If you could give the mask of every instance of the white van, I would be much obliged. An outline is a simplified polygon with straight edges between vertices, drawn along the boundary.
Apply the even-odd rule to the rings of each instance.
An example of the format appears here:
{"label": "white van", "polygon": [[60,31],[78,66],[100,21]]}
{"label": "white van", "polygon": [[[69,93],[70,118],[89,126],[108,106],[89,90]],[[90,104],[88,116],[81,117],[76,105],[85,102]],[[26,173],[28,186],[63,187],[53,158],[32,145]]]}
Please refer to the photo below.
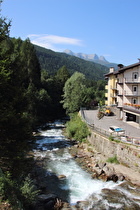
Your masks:
{"label": "white van", "polygon": [[118,136],[124,136],[125,134],[125,130],[119,127],[115,126],[110,126],[109,128],[109,132],[112,134],[114,134]]}

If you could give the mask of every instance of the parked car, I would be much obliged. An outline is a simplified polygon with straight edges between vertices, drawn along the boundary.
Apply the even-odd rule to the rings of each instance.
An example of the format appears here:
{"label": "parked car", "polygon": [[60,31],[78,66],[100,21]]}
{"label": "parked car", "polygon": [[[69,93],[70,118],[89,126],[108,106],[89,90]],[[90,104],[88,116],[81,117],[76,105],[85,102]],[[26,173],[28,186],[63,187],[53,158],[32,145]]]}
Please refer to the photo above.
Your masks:
{"label": "parked car", "polygon": [[109,128],[109,132],[112,134],[119,136],[124,136],[125,134],[125,130],[119,127],[115,126],[110,126]]}

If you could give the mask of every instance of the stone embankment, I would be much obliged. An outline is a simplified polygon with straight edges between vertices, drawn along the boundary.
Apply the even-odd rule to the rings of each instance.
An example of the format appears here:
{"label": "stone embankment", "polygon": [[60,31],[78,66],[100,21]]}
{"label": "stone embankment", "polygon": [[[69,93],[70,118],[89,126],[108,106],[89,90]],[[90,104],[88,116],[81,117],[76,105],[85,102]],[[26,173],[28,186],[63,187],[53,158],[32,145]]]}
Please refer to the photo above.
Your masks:
{"label": "stone embankment", "polygon": [[[82,168],[91,174],[91,177],[98,179],[102,179],[103,181],[107,181],[111,180],[115,182],[119,180],[121,181],[125,179],[139,186],[140,186],[140,174],[129,168],[120,164],[112,164],[107,162],[107,157],[99,152],[97,152],[93,146],[87,142],[88,143],[75,143],[74,146],[70,147],[69,150],[72,156]],[[54,173],[46,179],[46,171],[44,170],[46,163],[47,159],[38,158],[34,163],[35,167],[33,171],[32,172],[32,178],[37,181],[36,182],[35,184],[40,191],[40,196],[39,194],[38,200],[34,209],[39,210],[49,209],[64,210],[72,209],[69,203],[65,201],[62,201],[61,198],[57,197],[56,195],[49,191],[49,184],[53,185],[54,179],[55,177],[56,182],[60,182],[58,180],[65,179],[65,175],[61,175],[57,177]],[[75,206],[75,208],[73,205],[73,209],[79,209],[79,207],[80,203]]]}
{"label": "stone embankment", "polygon": [[103,179],[101,180],[107,181],[111,180],[115,182],[119,180],[122,181],[125,179],[125,180],[129,181],[133,184],[140,186],[140,173],[137,171],[131,168],[121,164],[116,164],[107,162],[108,157],[112,157],[113,156],[108,156],[108,154],[105,155],[94,149],[96,148],[91,145],[92,144],[86,143],[78,144],[73,147],[71,147],[70,152],[72,155],[81,166],[90,173],[93,178]]}

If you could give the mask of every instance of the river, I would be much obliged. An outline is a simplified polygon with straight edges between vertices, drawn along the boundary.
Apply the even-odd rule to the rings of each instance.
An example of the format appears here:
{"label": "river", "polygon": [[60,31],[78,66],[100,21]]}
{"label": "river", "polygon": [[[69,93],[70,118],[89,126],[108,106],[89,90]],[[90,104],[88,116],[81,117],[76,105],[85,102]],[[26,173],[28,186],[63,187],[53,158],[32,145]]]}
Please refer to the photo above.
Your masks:
{"label": "river", "polygon": [[[129,209],[134,210],[140,209],[140,188],[129,183],[125,181],[115,183],[111,181],[105,182],[104,181],[91,178],[91,174],[88,173],[82,169],[71,155],[69,151],[71,146],[71,142],[63,136],[61,128],[57,126],[51,125],[49,129],[43,130],[40,129],[39,134],[36,141],[37,146],[34,150],[34,155],[35,159],[40,158],[45,161],[45,165],[44,170],[46,171],[45,175],[47,180],[48,180],[47,184],[49,192],[54,193],[63,199],[68,201],[71,205],[72,209],[76,209],[75,205],[84,210],[101,209],[109,210],[110,209]],[[63,174],[62,179],[55,179]]]}

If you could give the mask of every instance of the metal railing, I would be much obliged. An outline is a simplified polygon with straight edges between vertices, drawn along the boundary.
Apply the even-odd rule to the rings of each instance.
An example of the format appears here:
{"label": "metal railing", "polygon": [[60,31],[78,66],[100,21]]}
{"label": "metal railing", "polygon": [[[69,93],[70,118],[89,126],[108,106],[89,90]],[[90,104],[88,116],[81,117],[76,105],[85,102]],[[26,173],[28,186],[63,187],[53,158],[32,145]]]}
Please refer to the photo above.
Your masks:
{"label": "metal railing", "polygon": [[125,78],[125,83],[140,83],[140,78],[135,79],[133,78]]}
{"label": "metal railing", "polygon": [[137,90],[137,92],[131,91],[124,91],[124,95],[129,96],[134,96],[132,97],[136,96],[140,96],[140,94]]}
{"label": "metal railing", "polygon": [[94,132],[107,138],[111,140],[112,141],[117,141],[115,142],[121,141],[119,142],[127,143],[135,145],[138,145],[136,146],[140,145],[140,138],[126,136],[119,136],[113,133],[112,135],[110,132],[103,129],[95,126],[91,120],[91,119],[86,117],[83,109],[80,110],[80,111],[82,119],[86,122],[86,123]]}

